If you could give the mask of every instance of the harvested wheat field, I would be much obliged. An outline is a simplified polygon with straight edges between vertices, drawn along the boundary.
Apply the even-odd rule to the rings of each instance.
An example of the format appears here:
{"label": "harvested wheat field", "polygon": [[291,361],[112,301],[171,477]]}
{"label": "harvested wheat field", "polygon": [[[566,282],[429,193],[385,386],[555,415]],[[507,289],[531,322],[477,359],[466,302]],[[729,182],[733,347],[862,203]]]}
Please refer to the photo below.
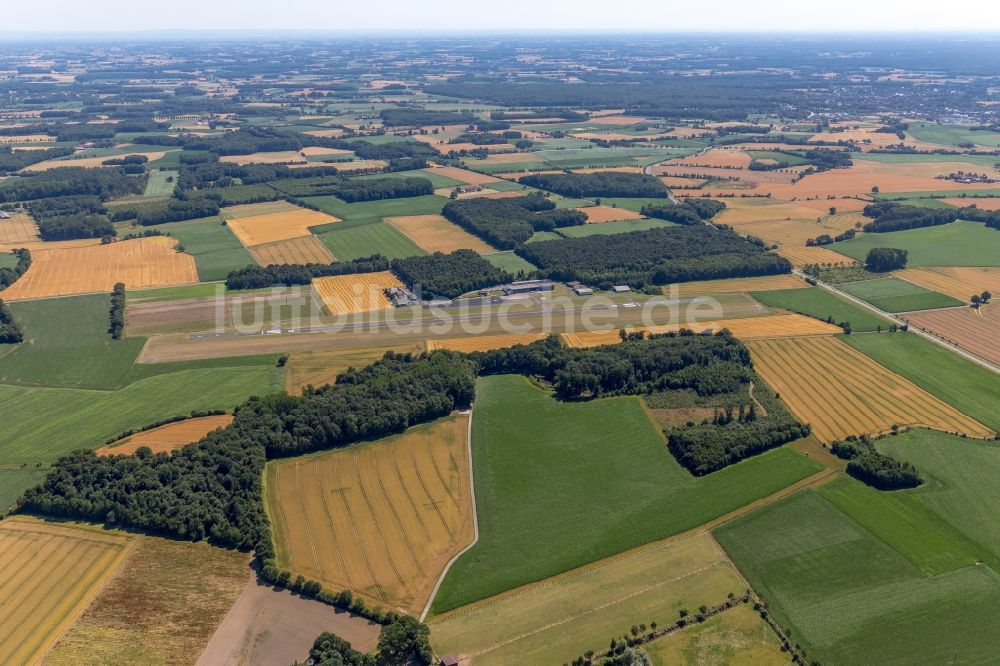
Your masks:
{"label": "harvested wheat field", "polygon": [[319,239],[312,235],[308,235],[290,239],[248,246],[247,248],[256,261],[262,266],[267,266],[273,264],[287,264],[330,263],[335,260],[327,248]]}
{"label": "harvested wheat field", "polygon": [[867,221],[860,212],[839,212],[833,216],[829,214],[830,203],[822,211],[797,203],[774,203],[766,200],[749,199],[727,202],[727,207],[715,217],[716,221],[731,225],[743,234],[751,234],[772,243],[805,247],[807,240],[823,234],[835,236],[849,229],[855,229],[859,223],[863,225]]}
{"label": "harvested wheat field", "polygon": [[107,155],[99,157],[79,158],[63,158],[48,160],[25,167],[22,172],[36,172],[65,167],[82,167],[93,168],[104,167],[103,162],[112,159],[123,157],[127,155],[134,156],[144,156],[148,158],[148,161],[154,161],[163,157],[167,151],[156,151],[152,152],[124,153],[117,155]]}
{"label": "harvested wheat field", "polygon": [[430,173],[439,175],[454,179],[463,183],[477,185],[486,185],[503,181],[501,179],[457,167],[433,167],[428,169]]}
{"label": "harvested wheat field", "polygon": [[[842,328],[813,318],[793,313],[787,314],[676,324],[671,324],[625,329],[629,331],[643,330],[651,334],[660,334],[677,331],[681,329],[689,329],[699,333],[714,333],[727,328],[735,337],[745,340],[821,335],[826,336],[842,333]],[[620,330],[613,329],[608,331],[594,331],[567,333],[562,334],[564,341],[571,347],[589,347],[620,343]]]}
{"label": "harvested wheat field", "polygon": [[0,243],[10,243],[14,244],[39,240],[37,227],[33,219],[28,215],[24,213],[11,213],[10,219],[0,220]]}
{"label": "harvested wheat field", "polygon": [[757,291],[768,291],[801,288],[809,287],[807,283],[796,275],[787,274],[781,275],[699,281],[682,283],[678,285],[682,293],[690,295],[740,293],[745,293]]}
{"label": "harvested wheat field", "polygon": [[844,266],[851,266],[858,263],[853,258],[845,256],[824,247],[816,246],[811,247],[792,245],[782,245],[777,249],[778,254],[790,260],[797,269],[809,264]]}
{"label": "harvested wheat field", "polygon": [[[523,196],[524,192],[514,190],[510,191],[498,191],[487,188],[484,188],[478,191],[466,192],[459,193],[456,198],[460,199],[481,198],[494,199],[513,198]],[[445,197],[450,197],[454,191],[454,188],[448,187],[434,189],[434,194]]]}
{"label": "harvested wheat field", "polygon": [[127,289],[162,286],[174,286],[199,282],[193,256],[175,250],[176,239],[165,237],[149,237],[74,249],[38,251],[33,253],[31,266],[23,276],[4,291],[4,299],[10,301],[99,292],[110,292],[116,283],[123,282]]}
{"label": "harvested wheat field", "polygon": [[459,249],[469,249],[479,253],[488,253],[497,251],[484,241],[460,228],[440,215],[431,214],[427,215],[402,216],[385,218],[386,221],[409,238],[422,249],[429,253],[438,252],[449,253]]}
{"label": "harvested wheat field", "polygon": [[11,665],[35,663],[88,603],[120,563],[132,539],[125,534],[63,524],[52,524],[28,518],[14,517],[0,521],[0,664]]}
{"label": "harvested wheat field", "polygon": [[331,315],[338,315],[385,310],[393,307],[383,291],[390,287],[402,287],[402,283],[389,271],[375,273],[355,274],[317,278],[313,280],[313,288]]}
{"label": "harvested wheat field", "polygon": [[993,436],[991,430],[832,336],[777,340],[756,340],[748,343],[756,370],[802,422],[812,424],[814,434],[823,444],[841,440],[850,435],[883,433],[895,426],[921,426],[983,438]]}
{"label": "harvested wheat field", "polygon": [[330,223],[338,220],[324,213],[296,207],[295,209],[281,212],[242,217],[228,221],[229,228],[246,247],[310,235],[309,227]]}
{"label": "harvested wheat field", "polygon": [[607,115],[603,116],[592,116],[586,121],[588,124],[609,125],[632,125],[648,121],[643,117],[639,117],[619,115]]}
{"label": "harvested wheat field", "polygon": [[221,156],[220,161],[233,163],[238,165],[257,164],[299,164],[306,163],[306,160],[300,152],[296,151],[277,151],[275,152],[261,152],[244,155]]}
{"label": "harvested wheat field", "polygon": [[910,324],[937,337],[956,345],[990,362],[1000,365],[1000,312],[993,303],[975,309],[970,307],[949,308],[908,313],[901,317]]}
{"label": "harvested wheat field", "polygon": [[971,206],[975,206],[984,210],[995,211],[1000,210],[1000,198],[994,198],[976,197],[972,198],[967,197],[963,198],[950,198],[938,199],[938,201],[960,208]]}
{"label": "harvested wheat field", "polygon": [[227,414],[186,419],[134,434],[96,450],[96,455],[120,455],[133,454],[139,448],[143,446],[149,447],[154,453],[167,452],[198,441],[213,430],[229,426],[234,416]]}
{"label": "harvested wheat field", "polygon": [[310,385],[316,387],[334,383],[337,376],[352,367],[359,368],[366,366],[382,358],[386,352],[392,351],[402,353],[424,351],[424,345],[420,343],[383,347],[371,347],[356,349],[342,349],[326,351],[314,351],[290,354],[286,363],[285,386],[286,392],[293,395],[299,394],[303,388]]}
{"label": "harvested wheat field", "polygon": [[699,155],[678,158],[668,161],[657,167],[655,171],[664,170],[674,171],[680,168],[693,166],[711,168],[718,168],[729,167],[741,170],[745,169],[750,165],[752,158],[748,153],[738,150],[716,148]]}
{"label": "harvested wheat field", "polygon": [[603,205],[574,209],[581,211],[587,215],[587,224],[601,223],[615,221],[643,219],[642,215],[636,212],[630,210]]}
{"label": "harvested wheat field", "polygon": [[529,344],[547,336],[542,333],[522,333],[520,334],[506,334],[473,336],[435,340],[427,340],[427,347],[428,351],[443,349],[462,352],[487,351],[506,348],[521,344]]}
{"label": "harvested wheat field", "polygon": [[220,214],[225,217],[238,219],[262,215],[280,213],[285,213],[299,210],[302,208],[282,200],[277,201],[235,205],[224,207],[220,209]]}
{"label": "harvested wheat field", "polygon": [[942,189],[959,189],[973,192],[979,189],[989,189],[996,186],[987,183],[962,185],[940,180],[930,176],[917,176],[893,171],[879,170],[872,166],[865,169],[854,167],[843,169],[835,169],[806,176],[794,184],[775,183],[767,185],[767,190],[776,198],[786,200],[797,198],[817,197],[824,199],[829,196],[843,198],[869,195],[873,186],[877,186],[882,193],[897,192],[917,192],[938,191]]}
{"label": "harvested wheat field", "polygon": [[927,268],[908,268],[895,272],[895,276],[932,290],[963,300],[969,300],[973,293],[980,293],[985,290],[1000,297],[1000,268],[992,267],[929,267]]}
{"label": "harvested wheat field", "polygon": [[113,664],[117,666],[169,666],[195,663],[216,629],[245,587],[250,567],[250,554],[189,541],[142,536],[135,539],[123,563],[44,659],[45,666],[88,666],[94,664]]}
{"label": "harvested wheat field", "polygon": [[273,525],[278,559],[282,566],[333,589],[348,589],[383,604],[419,614],[447,561],[472,540],[473,532],[467,448],[468,416],[459,414],[374,443],[267,464],[265,490],[267,510]]}

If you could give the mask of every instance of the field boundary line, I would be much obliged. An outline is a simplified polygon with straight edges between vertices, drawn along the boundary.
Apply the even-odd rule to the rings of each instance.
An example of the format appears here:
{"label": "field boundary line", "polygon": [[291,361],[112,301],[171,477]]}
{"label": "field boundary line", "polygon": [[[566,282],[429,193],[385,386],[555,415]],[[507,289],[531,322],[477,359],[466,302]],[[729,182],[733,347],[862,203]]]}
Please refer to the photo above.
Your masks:
{"label": "field boundary line", "polygon": [[454,563],[478,542],[479,536],[478,516],[476,500],[472,452],[472,442],[473,404],[468,411],[467,440],[467,448],[469,491],[471,498],[471,514],[473,525],[473,538],[470,543],[453,556],[446,564],[432,590],[419,618],[422,623],[430,612],[431,606],[447,574]]}

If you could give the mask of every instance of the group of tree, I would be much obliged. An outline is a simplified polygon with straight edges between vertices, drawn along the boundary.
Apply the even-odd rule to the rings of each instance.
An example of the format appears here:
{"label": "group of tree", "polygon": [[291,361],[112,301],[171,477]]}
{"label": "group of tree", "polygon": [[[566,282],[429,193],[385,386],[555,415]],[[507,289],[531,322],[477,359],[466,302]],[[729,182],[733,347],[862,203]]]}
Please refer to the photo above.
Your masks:
{"label": "group of tree", "polygon": [[502,284],[511,280],[511,275],[488,261],[472,250],[460,249],[447,254],[439,252],[424,256],[413,256],[392,261],[392,270],[404,283],[427,299],[438,297],[452,299],[466,293]]}
{"label": "group of tree", "polygon": [[426,625],[411,616],[396,616],[381,628],[375,651],[371,653],[363,653],[353,648],[349,642],[330,632],[323,632],[315,640],[309,654],[309,663],[313,666],[429,666],[433,661],[433,651],[429,643],[430,631]]}
{"label": "group of tree", "polygon": [[123,173],[120,167],[93,169],[74,167],[68,162],[66,167],[52,169],[27,176],[20,177],[0,190],[0,202],[14,202],[75,195],[90,195],[98,197],[101,201],[142,194],[145,188],[145,178],[138,178]]}
{"label": "group of tree", "polygon": [[293,197],[335,196],[348,203],[422,196],[433,194],[434,189],[430,180],[418,177],[410,177],[402,178],[387,177],[350,180],[343,178],[316,178],[276,181],[271,186]]}
{"label": "group of tree", "polygon": [[933,208],[900,204],[888,201],[867,204],[863,210],[863,215],[873,219],[862,227],[864,231],[870,233],[881,233],[948,224],[954,222],[960,218],[960,210],[953,208]]}
{"label": "group of tree", "polygon": [[910,463],[901,461],[877,451],[874,443],[866,434],[859,437],[851,436],[844,441],[836,442],[832,445],[832,452],[839,457],[848,461],[847,472],[859,480],[880,490],[892,490],[918,487],[923,481],[915,467]]}
{"label": "group of tree", "polygon": [[47,241],[54,241],[87,238],[105,238],[115,236],[116,231],[107,216],[95,214],[45,218],[38,220],[38,229],[41,239]]}
{"label": "group of tree", "polygon": [[119,282],[114,285],[111,297],[111,301],[109,311],[109,316],[110,322],[109,329],[112,339],[117,340],[121,339],[124,333],[125,321],[126,290],[124,283]]}
{"label": "group of tree", "polygon": [[648,204],[643,206],[640,211],[643,216],[666,220],[677,224],[688,225],[699,224],[713,217],[726,207],[725,203],[716,199],[700,198],[686,198],[683,203],[675,204],[670,203],[662,204]]}
{"label": "group of tree", "polygon": [[560,227],[581,225],[586,223],[586,214],[580,211],[568,209],[557,210],[554,203],[540,194],[535,193],[525,196],[502,199],[476,198],[452,201],[445,205],[442,214],[450,221],[485,240],[498,249],[508,250],[516,248],[531,238],[536,231],[545,231]]}
{"label": "group of tree", "polygon": [[990,302],[992,298],[992,292],[985,290],[978,294],[973,294],[970,299],[970,303],[974,308],[978,308],[982,305]]}
{"label": "group of tree", "polygon": [[865,266],[866,270],[871,272],[882,273],[901,269],[906,267],[908,256],[908,251],[904,249],[894,248],[871,248],[866,255]]}
{"label": "group of tree", "polygon": [[576,173],[532,174],[521,177],[519,182],[523,184],[569,197],[579,198],[586,197],[619,197],[666,198],[669,192],[665,184],[657,178],[643,174],[606,171],[586,174]]}
{"label": "group of tree", "polygon": [[26,247],[12,250],[12,253],[17,257],[17,261],[14,267],[5,266],[0,268],[0,291],[11,285],[22,275],[27,271],[31,264],[31,253]]}
{"label": "group of tree", "polygon": [[857,233],[856,229],[848,229],[836,236],[831,236],[828,234],[822,234],[814,238],[810,238],[806,240],[806,247],[822,246],[841,241],[849,240],[855,237]]}
{"label": "group of tree", "polygon": [[228,273],[226,280],[226,287],[233,290],[256,289],[282,285],[301,285],[310,284],[313,278],[340,275],[379,272],[391,269],[391,262],[382,255],[376,254],[371,256],[344,262],[299,264],[274,264],[264,267],[253,265]]}
{"label": "group of tree", "polygon": [[23,341],[23,333],[20,327],[7,305],[0,298],[0,344],[15,344]]}
{"label": "group of tree", "polygon": [[40,150],[30,150],[14,151],[10,145],[0,146],[0,174],[12,174],[34,164],[71,155],[74,151],[72,147],[68,146],[48,148]]}
{"label": "group of tree", "polygon": [[415,107],[411,108],[403,108],[385,109],[380,112],[380,118],[386,127],[440,126],[462,124],[466,125],[475,124],[478,120],[474,115],[468,112],[434,111]]}
{"label": "group of tree", "polygon": [[567,281],[577,280],[601,288],[624,284],[637,288],[697,280],[782,274],[790,272],[791,264],[787,259],[765,251],[762,245],[741,237],[732,231],[700,225],[661,228],[633,232],[537,242],[523,245],[516,250],[519,255],[540,268],[539,274],[554,280]]}

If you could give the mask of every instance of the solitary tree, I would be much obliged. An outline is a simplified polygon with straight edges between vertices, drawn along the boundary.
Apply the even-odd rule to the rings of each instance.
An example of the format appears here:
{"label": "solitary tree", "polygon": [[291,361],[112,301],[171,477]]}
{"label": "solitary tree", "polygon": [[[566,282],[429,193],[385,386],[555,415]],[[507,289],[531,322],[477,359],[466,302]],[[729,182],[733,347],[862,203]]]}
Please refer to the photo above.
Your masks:
{"label": "solitary tree", "polygon": [[972,307],[977,308],[981,305],[982,300],[980,294],[974,294],[971,298]]}
{"label": "solitary tree", "polygon": [[990,291],[984,290],[980,297],[982,303],[987,303],[991,301],[992,295]]}
{"label": "solitary tree", "polygon": [[836,215],[837,213],[837,209],[834,205],[829,208],[829,212],[831,216]]}

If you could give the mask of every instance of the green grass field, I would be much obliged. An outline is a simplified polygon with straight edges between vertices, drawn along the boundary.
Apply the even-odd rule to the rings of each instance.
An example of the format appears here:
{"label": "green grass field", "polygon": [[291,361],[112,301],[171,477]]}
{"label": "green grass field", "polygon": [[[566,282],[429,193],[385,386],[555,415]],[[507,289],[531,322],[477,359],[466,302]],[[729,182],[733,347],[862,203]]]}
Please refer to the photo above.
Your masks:
{"label": "green grass field", "polygon": [[257,263],[246,249],[226,225],[222,225],[220,218],[213,217],[159,225],[147,228],[157,229],[177,238],[184,251],[194,257],[200,280],[205,282],[225,279],[229,272]]}
{"label": "green grass field", "polygon": [[[953,544],[947,540],[955,531],[918,507],[909,507],[894,500],[871,501],[868,488],[848,477],[818,491],[803,491],[718,528],[713,534],[768,604],[770,612],[805,650],[807,659],[827,663],[946,663],[959,652],[966,663],[988,662],[1000,647],[1000,636],[990,630],[992,609],[1000,602],[1000,577],[989,566],[970,564],[965,542]],[[941,573],[927,577],[915,561]],[[911,526],[893,524],[901,518],[919,521]]]}
{"label": "green grass field", "polygon": [[452,566],[435,600],[434,612],[439,613],[687,529],[776,491],[820,469],[818,465],[788,448],[776,449],[700,479],[690,476],[666,450],[664,439],[645,414],[638,398],[616,398],[577,403],[562,403],[521,376],[495,376],[479,380],[473,422],[473,457],[480,536],[478,543]]}
{"label": "green grass field", "polygon": [[113,341],[107,331],[109,324],[110,295],[85,295],[73,297],[11,303],[9,307],[24,331],[25,341],[12,351],[0,358],[0,383],[39,386],[109,389],[121,386],[145,342],[145,338],[128,338]]}
{"label": "green grass field", "polygon": [[46,469],[31,467],[0,467],[0,517],[5,516],[13,506],[18,498],[28,489],[40,483],[47,473]]}
{"label": "green grass field", "polygon": [[48,388],[21,388],[0,385],[0,465],[50,463],[60,456],[80,448],[93,448],[125,430],[135,428],[172,416],[188,414],[193,410],[232,409],[254,394],[265,394],[283,390],[283,371],[272,366],[264,366],[187,370],[143,379],[116,391]]}
{"label": "green grass field", "polygon": [[638,219],[631,220],[616,221],[559,228],[556,232],[563,237],[574,238],[596,235],[606,235],[646,230],[663,227],[676,226],[673,223],[657,219]]}
{"label": "green grass field", "polygon": [[526,274],[537,269],[535,266],[512,251],[505,251],[481,255],[492,264],[515,275],[521,270]]}
{"label": "green grass field", "polygon": [[869,303],[887,312],[894,313],[965,305],[962,301],[941,293],[926,289],[913,283],[896,278],[889,278],[851,282],[840,285],[840,289]]}
{"label": "green grass field", "polygon": [[964,143],[970,143],[995,148],[1000,147],[1000,133],[985,131],[972,131],[968,127],[957,125],[946,125],[920,122],[910,124],[907,132],[917,140],[952,146],[958,146]]}
{"label": "green grass field", "polygon": [[695,623],[680,631],[669,634],[642,647],[654,666],[695,666],[701,664],[752,664],[756,666],[787,666],[789,659],[786,653],[782,652],[778,638],[774,632],[749,605],[741,605],[708,619],[703,623]]}
{"label": "green grass field", "polygon": [[874,331],[880,326],[886,331],[890,322],[851,303],[824,289],[813,287],[812,288],[780,290],[761,292],[752,292],[752,297],[770,308],[782,308],[824,320],[832,316],[834,323],[850,322],[853,331]]}
{"label": "green grass field", "polygon": [[786,167],[797,166],[810,163],[804,158],[776,151],[760,150],[748,150],[747,153],[753,158],[759,160],[770,160],[778,163]]}
{"label": "green grass field", "polygon": [[875,247],[901,248],[908,251],[908,266],[1000,266],[1000,231],[988,228],[982,223],[959,221],[952,224],[886,233],[861,234],[850,240],[837,242],[825,247],[863,262],[869,250]]}
{"label": "green grass field", "polygon": [[2,252],[0,255],[0,268],[11,268],[15,267],[19,260],[17,256],[12,253],[6,252]]}
{"label": "green grass field", "polygon": [[348,261],[362,257],[367,257],[377,253],[392,259],[427,254],[421,248],[390,224],[381,222],[326,231],[317,236],[330,251],[337,261]]}
{"label": "green grass field", "polygon": [[319,233],[373,223],[379,221],[384,217],[431,214],[438,214],[450,199],[434,195],[354,203],[346,203],[333,196],[308,197],[303,200],[338,218],[343,221],[312,228],[314,232]]}
{"label": "green grass field", "polygon": [[841,340],[870,357],[880,364],[910,380],[925,390],[993,429],[1000,432],[1000,411],[996,408],[1000,403],[1000,376],[948,350],[913,333],[897,334],[839,336]]}
{"label": "green grass field", "polygon": [[670,203],[669,198],[636,198],[614,197],[602,198],[602,204],[607,205],[612,205],[629,210],[640,212],[643,207],[649,205],[666,205]]}
{"label": "green grass field", "polygon": [[157,197],[169,197],[173,194],[178,176],[178,172],[169,170],[164,171],[158,170],[149,171],[148,181],[143,196],[148,198]]}

